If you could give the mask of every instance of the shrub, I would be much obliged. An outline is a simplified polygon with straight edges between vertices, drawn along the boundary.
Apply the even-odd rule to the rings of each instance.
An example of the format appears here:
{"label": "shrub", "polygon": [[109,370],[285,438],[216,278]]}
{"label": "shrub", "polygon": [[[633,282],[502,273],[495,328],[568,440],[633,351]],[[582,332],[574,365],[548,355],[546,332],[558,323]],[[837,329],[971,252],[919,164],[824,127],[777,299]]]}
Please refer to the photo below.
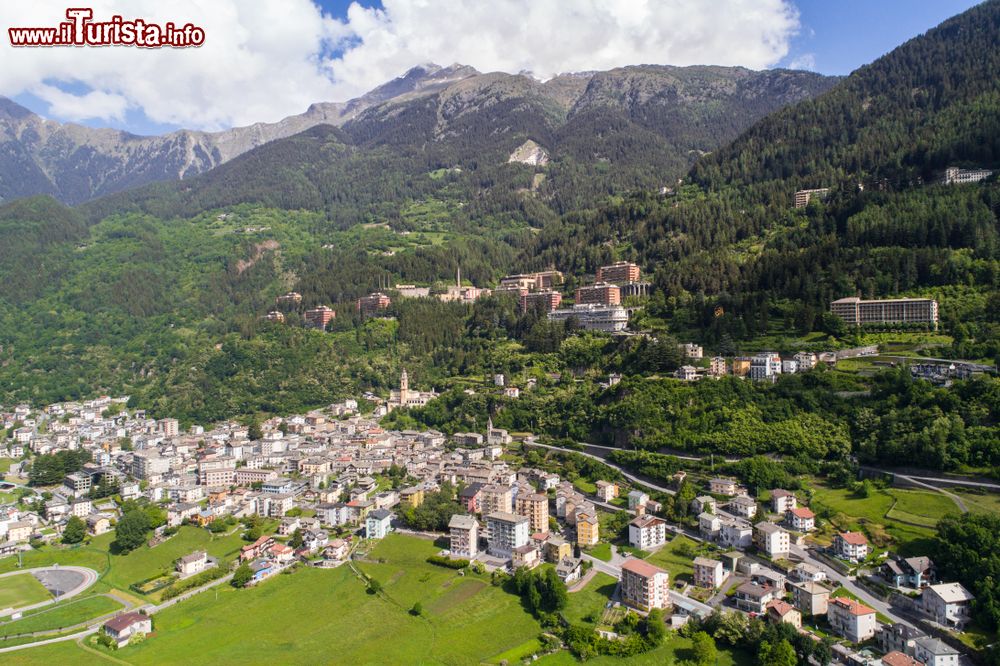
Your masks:
{"label": "shrub", "polygon": [[460,569],[464,569],[470,566],[470,561],[466,559],[453,559],[439,555],[432,555],[427,558],[427,562],[435,565],[457,570]]}

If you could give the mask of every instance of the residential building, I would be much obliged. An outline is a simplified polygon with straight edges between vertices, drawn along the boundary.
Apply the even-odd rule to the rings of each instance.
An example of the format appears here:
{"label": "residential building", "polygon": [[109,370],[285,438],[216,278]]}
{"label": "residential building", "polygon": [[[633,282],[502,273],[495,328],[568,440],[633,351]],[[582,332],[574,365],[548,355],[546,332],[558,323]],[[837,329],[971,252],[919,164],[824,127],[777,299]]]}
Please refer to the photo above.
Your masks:
{"label": "residential building", "polygon": [[923,664],[907,654],[897,651],[893,651],[886,653],[882,658],[880,663],[884,666],[923,666]]}
{"label": "residential building", "polygon": [[702,346],[692,343],[683,343],[678,345],[682,357],[692,360],[701,360],[704,354]]}
{"label": "residential building", "polygon": [[827,614],[830,593],[829,589],[814,581],[791,583],[792,604],[804,615],[823,615]]}
{"label": "residential building", "polygon": [[179,574],[183,577],[191,576],[204,570],[207,566],[208,562],[207,553],[204,551],[196,551],[188,555],[183,556],[177,560],[176,567]]}
{"label": "residential building", "polygon": [[936,330],[938,322],[938,305],[936,300],[923,298],[909,298],[874,300],[863,300],[858,297],[847,297],[831,302],[831,312],[842,319],[848,326],[862,326],[868,324],[885,324],[912,323],[927,324]]}
{"label": "residential building", "polygon": [[727,366],[727,362],[725,358],[721,356],[714,356],[710,361],[709,374],[714,377],[719,377],[724,376],[728,373]]}
{"label": "residential building", "polygon": [[797,507],[797,499],[795,495],[789,491],[782,489],[775,489],[771,491],[771,500],[772,512],[785,515],[788,511]]}
{"label": "residential building", "polygon": [[567,585],[580,579],[582,572],[582,559],[578,558],[563,558],[556,565],[556,572],[560,579]]}
{"label": "residential building", "polygon": [[766,615],[769,620],[776,623],[786,623],[791,625],[797,629],[801,629],[802,623],[802,617],[800,612],[793,606],[785,601],[779,599],[775,599],[766,604]]}
{"label": "residential building", "polygon": [[596,545],[599,541],[599,521],[595,513],[577,512],[576,519],[577,545],[583,547]]}
{"label": "residential building", "polygon": [[595,304],[577,304],[570,308],[559,309],[549,312],[547,316],[550,321],[564,321],[572,319],[582,328],[588,330],[594,330],[612,333],[623,331],[628,325],[628,310],[618,305],[607,306]]}
{"label": "residential building", "polygon": [[377,509],[368,513],[365,520],[365,537],[369,539],[382,539],[392,530],[391,523],[393,514],[386,509]]}
{"label": "residential building", "polygon": [[757,513],[757,502],[749,496],[741,495],[734,498],[728,505],[729,511],[735,515],[748,519],[754,518]]}
{"label": "residential building", "polygon": [[781,360],[780,356],[774,353],[768,352],[753,356],[750,361],[749,377],[755,381],[774,382],[781,373]]}
{"label": "residential building", "polygon": [[120,614],[104,623],[103,628],[106,634],[114,640],[119,648],[126,646],[133,636],[144,636],[152,631],[152,621],[150,616],[137,612],[129,612]]}
{"label": "residential building", "polygon": [[86,517],[87,528],[90,534],[97,536],[109,532],[111,528],[110,520],[102,514],[93,513]]}
{"label": "residential building", "polygon": [[164,474],[170,470],[170,459],[161,457],[151,452],[134,452],[131,470],[132,476],[140,480],[147,480],[152,477]]}
{"label": "residential building", "polygon": [[790,537],[789,533],[774,523],[768,522],[760,522],[754,526],[754,541],[758,548],[772,558],[777,558],[786,557],[790,550]]}
{"label": "residential building", "polygon": [[746,582],[738,587],[733,597],[737,608],[745,612],[752,613],[762,614],[766,612],[766,608],[768,603],[775,599],[775,590],[769,585],[759,585],[752,582]]}
{"label": "residential building", "polygon": [[374,316],[390,307],[391,303],[391,299],[385,293],[376,292],[358,299],[356,306],[359,313],[364,317]]}
{"label": "residential building", "polygon": [[717,503],[714,497],[707,495],[697,496],[691,503],[690,507],[691,513],[698,514],[703,512],[714,513],[717,511]]}
{"label": "residential building", "polygon": [[540,553],[537,547],[529,543],[513,549],[511,555],[511,566],[515,569],[525,567],[523,568],[532,569],[541,563]]}
{"label": "residential building", "polygon": [[720,516],[704,512],[698,515],[699,528],[699,532],[704,538],[713,539],[719,536],[722,525],[722,520]]}
{"label": "residential building", "polygon": [[669,607],[669,575],[667,571],[640,559],[630,558],[623,563],[621,568],[620,589],[621,596],[624,603],[640,610],[647,611],[655,608],[662,609]]}
{"label": "residential building", "polygon": [[540,292],[525,292],[520,294],[519,299],[520,308],[522,313],[535,310],[543,312],[552,312],[560,307],[562,300],[562,296],[559,292],[553,291],[544,291]]}
{"label": "residential building", "polygon": [[629,492],[627,497],[628,501],[628,508],[632,510],[636,509],[639,506],[644,506],[650,499],[648,494],[638,490],[634,490]]}
{"label": "residential building", "polygon": [[654,516],[646,515],[641,515],[630,521],[628,528],[628,538],[630,546],[644,550],[650,550],[666,543],[666,522]]}
{"label": "residential building", "polygon": [[336,314],[334,310],[325,305],[321,305],[314,309],[306,310],[303,315],[303,319],[307,327],[322,330],[326,330],[328,324],[335,318]]}
{"label": "residential building", "polygon": [[876,611],[860,602],[846,597],[836,597],[829,600],[827,615],[828,621],[834,632],[846,638],[853,643],[858,643],[874,637],[877,624],[876,619]]}
{"label": "residential building", "polygon": [[694,366],[686,365],[681,365],[675,372],[675,377],[682,381],[695,381],[699,379],[699,376],[697,370]]}
{"label": "residential building", "polygon": [[807,352],[797,352],[793,358],[797,364],[799,372],[811,370],[817,365],[817,357],[815,353]]}
{"label": "residential building", "polygon": [[924,631],[902,623],[897,622],[891,625],[881,625],[876,631],[876,640],[879,650],[886,653],[894,651],[912,655],[914,651],[916,639],[921,638],[927,635]]}
{"label": "residential building", "polygon": [[721,521],[719,528],[718,540],[720,545],[725,548],[733,548],[745,550],[751,546],[753,542],[753,529],[750,523],[744,520],[736,519],[732,520]]}
{"label": "residential building", "polygon": [[619,287],[605,282],[599,282],[592,285],[577,287],[575,294],[575,300],[576,304],[597,304],[607,306],[619,305],[621,302],[621,297]]}
{"label": "residential building", "polygon": [[281,311],[275,310],[271,310],[266,314],[265,319],[271,322],[283,323],[285,320],[285,315]]}
{"label": "residential building", "polygon": [[596,489],[595,493],[600,500],[604,502],[610,502],[619,495],[619,487],[617,483],[599,480],[595,483]]}
{"label": "residential building", "polygon": [[399,494],[400,504],[406,507],[413,508],[417,508],[423,503],[425,494],[423,488],[419,486],[413,486],[413,487],[402,489]]}
{"label": "residential building", "polygon": [[479,502],[480,513],[485,516],[492,513],[513,513],[513,493],[510,487],[497,484],[490,484],[482,487],[479,493]]}
{"label": "residential building", "polygon": [[488,551],[490,555],[503,558],[511,558],[514,549],[526,545],[530,539],[529,520],[526,516],[521,516],[508,512],[497,511],[486,515]]}
{"label": "residential building", "polygon": [[621,283],[626,283],[639,282],[641,278],[641,268],[635,263],[621,261],[610,265],[599,267],[597,271],[596,278],[596,282]]}
{"label": "residential building", "polygon": [[794,207],[797,209],[801,209],[806,207],[810,201],[814,198],[821,200],[826,198],[830,192],[829,188],[819,188],[815,189],[809,189],[796,191],[794,195]]}
{"label": "residential building", "polygon": [[70,514],[80,518],[86,518],[93,510],[91,499],[79,497],[81,498],[76,498],[70,502]]}
{"label": "residential building", "polygon": [[714,478],[709,481],[710,492],[713,494],[728,496],[736,496],[738,493],[738,485],[735,480],[726,478]]}
{"label": "residential building", "polygon": [[738,357],[733,359],[731,366],[731,372],[734,376],[741,377],[745,377],[749,375],[751,367],[751,359],[747,357]]}
{"label": "residential building", "polygon": [[854,562],[862,561],[868,557],[869,551],[869,546],[868,541],[864,534],[857,532],[841,532],[836,535],[833,540],[834,551],[838,557]]}
{"label": "residential building", "polygon": [[930,585],[924,588],[919,601],[919,606],[921,610],[939,624],[960,629],[968,622],[971,616],[971,605],[976,597],[958,582]]}
{"label": "residential building", "polygon": [[917,661],[926,666],[955,666],[959,664],[960,655],[959,651],[937,638],[929,637],[915,639],[913,656]]}
{"label": "residential building", "polygon": [[479,525],[477,520],[471,515],[454,514],[449,521],[450,541],[450,551],[453,556],[462,558],[473,559],[478,555]]}
{"label": "residential building", "polygon": [[92,486],[92,478],[90,474],[80,473],[71,473],[66,476],[63,481],[63,488],[67,489],[70,495],[77,497],[88,494]]}
{"label": "residential building", "polygon": [[276,298],[276,302],[280,305],[292,305],[290,306],[298,305],[302,300],[302,296],[297,292],[287,292],[287,293]]}
{"label": "residential building", "polygon": [[696,586],[713,589],[721,586],[724,580],[726,575],[721,561],[698,556],[693,560],[693,581]]}
{"label": "residential building", "polygon": [[789,526],[794,530],[800,532],[809,532],[815,530],[815,514],[809,509],[805,507],[790,509],[786,514],[786,520]]}
{"label": "residential building", "polygon": [[561,537],[553,535],[549,535],[542,545],[543,554],[546,560],[553,563],[558,563],[568,558],[572,558],[573,549],[572,545],[567,541]]}
{"label": "residential building", "polygon": [[928,557],[912,557],[895,559],[891,558],[885,561],[880,568],[880,574],[887,582],[896,587],[907,587],[919,589],[934,582],[935,575],[934,564]]}
{"label": "residential building", "polygon": [[546,532],[549,528],[548,519],[549,521],[549,501],[547,495],[536,493],[519,494],[516,500],[516,513],[528,517],[530,522],[529,526],[530,532]]}

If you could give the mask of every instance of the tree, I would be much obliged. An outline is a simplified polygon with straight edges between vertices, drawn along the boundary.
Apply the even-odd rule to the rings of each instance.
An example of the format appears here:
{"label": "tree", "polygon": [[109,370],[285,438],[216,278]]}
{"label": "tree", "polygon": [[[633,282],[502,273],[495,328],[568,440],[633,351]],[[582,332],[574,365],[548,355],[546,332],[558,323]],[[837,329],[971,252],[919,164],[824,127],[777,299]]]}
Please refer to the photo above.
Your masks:
{"label": "tree", "polygon": [[795,650],[787,640],[783,639],[773,645],[765,641],[761,642],[758,653],[758,663],[762,666],[795,666],[798,662]]}
{"label": "tree", "polygon": [[711,666],[715,664],[717,659],[717,648],[714,639],[707,633],[703,631],[699,631],[692,636],[692,651],[694,656],[694,660],[698,666]]}
{"label": "tree", "polygon": [[253,573],[248,563],[243,562],[235,571],[231,580],[231,586],[238,588],[243,588],[253,579]]}
{"label": "tree", "polygon": [[652,609],[645,618],[644,627],[646,636],[652,644],[657,645],[661,644],[666,635],[666,628],[662,609]]}
{"label": "tree", "polygon": [[367,586],[367,591],[369,594],[376,595],[381,592],[382,588],[381,584],[378,580],[374,579],[370,579]]}
{"label": "tree", "polygon": [[149,516],[142,509],[133,509],[124,515],[117,525],[116,530],[115,546],[121,553],[128,553],[144,543],[150,528]]}
{"label": "tree", "polygon": [[422,615],[423,611],[422,603],[420,601],[416,601],[413,605],[409,613],[414,616],[418,616],[418,617]]}
{"label": "tree", "polygon": [[296,528],[290,538],[287,545],[294,549],[302,548],[303,542],[303,537],[301,528]]}
{"label": "tree", "polygon": [[74,515],[68,521],[63,531],[62,542],[66,544],[76,544],[82,542],[86,535],[86,525],[82,519]]}
{"label": "tree", "polygon": [[260,422],[256,419],[248,426],[248,438],[252,441],[257,441],[263,438],[263,434]]}

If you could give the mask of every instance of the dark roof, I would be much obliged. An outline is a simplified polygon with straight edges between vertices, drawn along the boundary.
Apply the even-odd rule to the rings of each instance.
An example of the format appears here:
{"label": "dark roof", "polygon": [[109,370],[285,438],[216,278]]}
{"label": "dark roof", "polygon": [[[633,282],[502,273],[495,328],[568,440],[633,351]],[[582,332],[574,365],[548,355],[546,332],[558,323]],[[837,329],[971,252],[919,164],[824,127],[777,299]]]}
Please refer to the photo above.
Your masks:
{"label": "dark roof", "polygon": [[480,492],[484,485],[484,484],[476,482],[469,484],[460,491],[459,496],[463,498],[471,498]]}
{"label": "dark roof", "polygon": [[136,623],[146,620],[148,617],[137,612],[130,612],[118,615],[105,623],[103,627],[115,633],[119,633]]}
{"label": "dark roof", "polygon": [[383,508],[384,509],[377,509],[369,513],[369,517],[372,517],[378,520],[383,520],[390,517],[392,515],[391,512]]}

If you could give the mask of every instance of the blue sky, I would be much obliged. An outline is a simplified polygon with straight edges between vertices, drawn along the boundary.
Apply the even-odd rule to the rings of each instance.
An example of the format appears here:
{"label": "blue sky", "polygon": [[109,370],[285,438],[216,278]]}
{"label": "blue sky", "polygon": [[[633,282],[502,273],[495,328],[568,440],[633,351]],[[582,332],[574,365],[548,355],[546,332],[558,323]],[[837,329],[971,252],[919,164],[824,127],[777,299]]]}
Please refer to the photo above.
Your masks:
{"label": "blue sky", "polygon": [[[348,0],[312,0],[339,23],[326,22],[306,0],[214,0],[220,15],[242,10],[246,28],[259,31],[270,19],[248,9],[256,5],[289,9],[284,32],[251,54],[243,46],[230,44],[214,52],[207,45],[196,53],[137,53],[126,48],[86,49],[57,64],[57,54],[6,49],[8,77],[46,60],[33,80],[22,75],[16,89],[5,88],[4,73],[0,70],[0,92],[46,117],[151,134],[187,127],[213,129],[276,119],[303,111],[312,101],[341,101],[379,85],[413,65],[432,60],[444,65],[457,61],[481,67],[511,71],[548,66],[551,73],[650,62],[664,64],[737,64],[802,68],[833,75],[845,75],[977,3],[972,0],[791,0],[799,12],[799,28],[789,38],[791,22],[782,23],[780,0],[649,0],[661,32],[650,33],[613,15],[596,11],[573,26],[569,16],[587,12],[565,12],[560,1],[576,9],[575,0],[498,0],[453,0],[449,3],[419,5],[393,0],[384,16],[356,11],[348,29]],[[340,29],[364,34],[364,48],[339,60],[333,70],[319,70],[315,61],[343,56],[331,43],[344,36]],[[551,35],[544,43],[523,39],[522,24],[529,21],[567,26],[562,35]],[[767,56],[771,29],[779,30],[788,55],[776,61],[781,52]],[[13,25],[49,25],[47,19],[28,24],[9,7],[0,9],[0,21]],[[610,54],[595,67],[587,57],[600,38],[609,40],[600,50]],[[187,10],[210,21],[209,10],[195,0],[185,0]],[[157,90],[143,84],[166,73],[173,88]],[[123,63],[119,80],[109,79],[108,58]],[[300,28],[317,36],[310,42],[292,47]],[[381,1],[361,0],[362,8],[382,8]],[[701,18],[701,32],[681,34]],[[54,10],[63,0],[36,0]],[[211,32],[212,46],[230,36]],[[730,13],[718,8],[725,2],[737,9]],[[526,14],[542,5],[533,19]],[[470,34],[473,42],[457,43]],[[482,54],[484,64],[471,62]]]}

